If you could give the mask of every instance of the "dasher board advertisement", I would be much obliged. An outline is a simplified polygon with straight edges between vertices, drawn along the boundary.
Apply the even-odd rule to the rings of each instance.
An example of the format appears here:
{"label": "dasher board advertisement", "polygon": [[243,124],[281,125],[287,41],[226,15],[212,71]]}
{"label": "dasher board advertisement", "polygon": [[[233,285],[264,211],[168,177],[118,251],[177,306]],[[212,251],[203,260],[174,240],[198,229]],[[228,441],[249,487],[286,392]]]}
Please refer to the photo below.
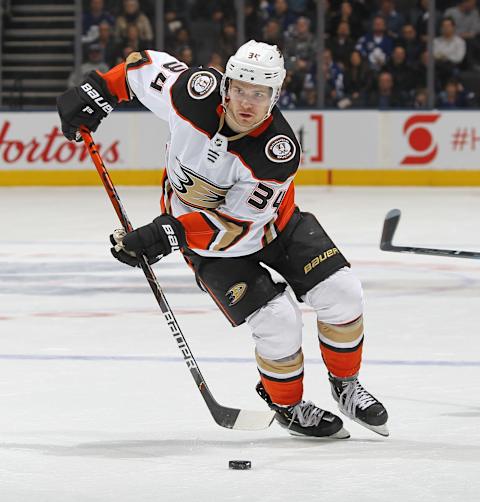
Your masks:
{"label": "dasher board advertisement", "polygon": [[[480,129],[479,112],[433,111],[427,112],[329,111],[306,110],[284,112],[302,146],[302,161],[296,180],[296,184],[385,185],[436,185],[479,186],[480,182],[478,155],[480,148]],[[0,115],[0,185],[89,185],[99,183],[83,143],[68,142],[62,135],[57,114],[53,112],[7,112]],[[165,160],[165,148],[169,135],[167,124],[148,112],[116,112],[103,122],[94,136],[104,159],[116,182],[120,184],[137,185],[159,184]]]}

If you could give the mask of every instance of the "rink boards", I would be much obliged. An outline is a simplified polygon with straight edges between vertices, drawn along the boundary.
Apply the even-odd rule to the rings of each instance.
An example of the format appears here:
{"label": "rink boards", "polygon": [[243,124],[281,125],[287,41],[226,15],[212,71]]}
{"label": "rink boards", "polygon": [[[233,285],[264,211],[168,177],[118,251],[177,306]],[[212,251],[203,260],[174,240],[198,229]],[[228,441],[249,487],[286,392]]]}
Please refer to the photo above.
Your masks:
{"label": "rink boards", "polygon": [[[302,147],[302,163],[296,179],[296,184],[340,185],[480,186],[480,171],[478,165],[478,151],[480,147],[479,111],[418,112],[330,111],[304,110],[284,112],[293,128]],[[97,175],[82,143],[70,143],[62,136],[58,116],[53,112],[7,112],[0,116],[0,185],[98,185]],[[115,182],[126,185],[158,185],[165,160],[165,145],[169,135],[167,124],[148,112],[116,112],[104,122],[94,136]]]}

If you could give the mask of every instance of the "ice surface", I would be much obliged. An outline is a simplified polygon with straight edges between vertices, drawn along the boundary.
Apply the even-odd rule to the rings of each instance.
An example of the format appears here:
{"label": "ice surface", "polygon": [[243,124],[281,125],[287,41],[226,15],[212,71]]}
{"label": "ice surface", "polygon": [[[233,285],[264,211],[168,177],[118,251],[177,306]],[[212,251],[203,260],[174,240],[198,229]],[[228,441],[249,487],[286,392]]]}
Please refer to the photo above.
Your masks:
{"label": "ice surface", "polygon": [[[297,199],[302,209],[314,212],[363,280],[366,297],[366,337],[361,382],[387,405],[391,437],[383,438],[346,419],[352,438],[345,441],[318,441],[291,437],[276,425],[260,433],[225,430],[214,424],[172,339],[141,271],[119,265],[109,254],[107,235],[118,225],[103,188],[0,188],[0,208],[3,223],[0,238],[0,494],[1,502],[252,501],[476,501],[480,500],[480,261],[386,253],[378,249],[383,218],[389,209],[399,207],[403,216],[393,243],[470,250],[480,250],[480,189],[374,188],[298,188]],[[265,409],[254,390],[257,376],[250,336],[245,326],[232,330],[209,298],[198,290],[191,273],[177,254],[154,266],[160,281],[211,390],[219,402],[228,406]],[[314,314],[304,307],[305,397],[330,410],[336,411],[318,349]],[[158,188],[119,188],[130,219],[137,225],[151,221],[158,211]],[[230,471],[229,459],[251,459],[251,471]]]}

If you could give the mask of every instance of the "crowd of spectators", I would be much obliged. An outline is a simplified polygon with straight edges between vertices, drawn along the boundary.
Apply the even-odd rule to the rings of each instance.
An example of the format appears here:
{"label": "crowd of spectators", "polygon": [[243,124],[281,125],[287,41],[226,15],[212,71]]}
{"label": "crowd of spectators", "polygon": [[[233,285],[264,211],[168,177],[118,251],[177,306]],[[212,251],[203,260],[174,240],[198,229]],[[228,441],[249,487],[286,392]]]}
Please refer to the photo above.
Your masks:
{"label": "crowd of spectators", "polygon": [[93,70],[104,72],[122,61],[132,52],[154,47],[154,32],[150,19],[154,14],[154,6],[146,2],[141,4],[139,0],[123,0],[123,2],[105,2],[105,0],[91,0],[83,6],[82,31],[82,41],[83,61],[79,75],[72,73],[69,80],[69,85],[72,86],[80,82],[87,73]]}
{"label": "crowd of spectators", "polygon": [[[316,0],[245,0],[245,38],[276,44],[284,52],[287,75],[278,106],[285,109],[315,107],[317,102],[317,64],[322,63],[325,77],[325,106],[329,108],[405,108],[426,109],[428,101],[426,86],[428,57],[426,43],[428,24],[428,0],[325,0],[325,49],[321,58],[317,53]],[[439,108],[460,108],[479,105],[480,83],[480,16],[475,0],[437,0],[433,56],[435,60],[435,106]],[[232,0],[165,0],[164,25],[164,49],[189,65],[214,66],[222,72],[227,59],[237,48],[236,11]],[[103,71],[121,61],[132,51],[156,47],[151,21],[155,14],[153,1],[125,0],[121,3],[105,0],[91,0],[84,8],[83,23],[84,73],[94,69]]]}

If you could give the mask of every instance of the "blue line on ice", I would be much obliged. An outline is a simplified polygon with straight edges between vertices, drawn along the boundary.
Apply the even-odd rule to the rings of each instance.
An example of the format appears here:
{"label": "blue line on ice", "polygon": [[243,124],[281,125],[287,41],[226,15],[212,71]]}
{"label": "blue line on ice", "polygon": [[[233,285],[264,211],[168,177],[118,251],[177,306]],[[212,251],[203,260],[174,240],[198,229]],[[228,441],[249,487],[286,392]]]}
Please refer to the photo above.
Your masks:
{"label": "blue line on ice", "polygon": [[[16,360],[51,361],[49,360],[62,361],[113,361],[118,362],[122,361],[133,362],[158,362],[173,363],[182,362],[183,358],[179,356],[159,356],[137,355],[70,355],[26,354],[0,354],[0,360]],[[396,366],[440,366],[463,367],[480,367],[480,361],[459,361],[437,360],[367,360],[362,360],[362,364],[373,365]],[[200,363],[216,363],[237,364],[250,363],[254,362],[254,358],[228,357],[204,357],[195,358]],[[322,358],[306,359],[306,364],[323,364]]]}

